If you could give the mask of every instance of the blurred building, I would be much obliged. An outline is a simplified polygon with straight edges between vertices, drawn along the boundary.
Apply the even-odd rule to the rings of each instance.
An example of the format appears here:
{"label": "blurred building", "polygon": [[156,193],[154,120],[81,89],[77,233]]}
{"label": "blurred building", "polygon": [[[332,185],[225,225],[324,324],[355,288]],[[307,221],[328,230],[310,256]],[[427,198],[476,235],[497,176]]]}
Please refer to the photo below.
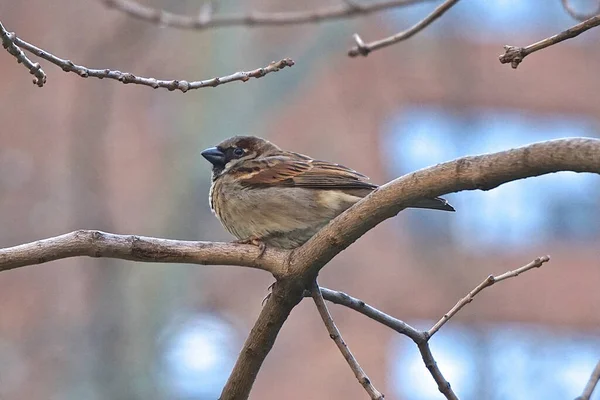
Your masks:
{"label": "blurred building", "polygon": [[[202,79],[266,65],[269,61],[290,56],[297,65],[257,80],[182,94],[78,77],[43,62],[49,81],[42,90],[30,84],[30,75],[7,54],[0,56],[2,79],[0,149],[0,247],[5,247],[82,228],[195,240],[230,240],[208,209],[209,167],[199,156],[199,151],[233,134],[252,133],[269,138],[282,147],[349,165],[381,184],[413,170],[461,156],[496,151],[538,141],[571,136],[600,137],[599,29],[527,57],[516,71],[496,60],[505,45],[527,45],[574,25],[557,0],[541,6],[538,1],[463,1],[427,30],[405,42],[354,60],[345,56],[353,31],[370,41],[412,25],[434,8],[434,1],[354,20],[280,28],[236,28],[197,32],[163,28],[132,19],[97,2],[33,1],[0,4],[3,25],[24,39],[62,57],[93,68],[110,68],[163,79]],[[553,256],[549,264],[484,291],[437,334],[431,343],[440,367],[462,399],[574,398],[582,389],[600,355],[600,253],[600,177],[563,172],[509,184],[488,192],[465,192],[447,195],[457,213],[409,210],[375,228],[339,256],[320,274],[321,285],[346,292],[423,329],[431,325],[485,277],[519,267],[544,253]],[[175,265],[150,265],[111,260],[73,259],[6,272],[0,275],[0,399],[216,399],[273,278],[252,269]],[[258,377],[251,399],[364,399],[365,395],[327,334],[313,305],[306,300],[293,311]],[[442,399],[410,341],[350,310],[331,305],[331,311],[348,344],[375,385],[391,399]],[[320,8],[318,1],[292,5],[277,0],[242,4],[231,0],[218,3],[218,12]],[[162,5],[179,14],[197,12],[197,2],[185,1]]]}

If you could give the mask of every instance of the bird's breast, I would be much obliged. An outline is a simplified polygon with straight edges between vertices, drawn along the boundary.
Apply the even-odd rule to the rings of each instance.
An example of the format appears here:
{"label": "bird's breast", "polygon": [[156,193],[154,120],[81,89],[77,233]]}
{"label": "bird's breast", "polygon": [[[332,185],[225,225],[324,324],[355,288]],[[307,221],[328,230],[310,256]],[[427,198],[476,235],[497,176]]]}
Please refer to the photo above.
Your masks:
{"label": "bird's breast", "polygon": [[301,233],[302,238],[297,238],[297,243],[302,243],[332,219],[358,201],[361,197],[335,190],[321,190],[293,187],[271,187],[251,188],[243,187],[233,180],[226,180],[218,179],[211,185],[210,196],[211,207],[217,217],[226,229],[239,239],[256,238],[283,238],[287,235],[296,235]]}

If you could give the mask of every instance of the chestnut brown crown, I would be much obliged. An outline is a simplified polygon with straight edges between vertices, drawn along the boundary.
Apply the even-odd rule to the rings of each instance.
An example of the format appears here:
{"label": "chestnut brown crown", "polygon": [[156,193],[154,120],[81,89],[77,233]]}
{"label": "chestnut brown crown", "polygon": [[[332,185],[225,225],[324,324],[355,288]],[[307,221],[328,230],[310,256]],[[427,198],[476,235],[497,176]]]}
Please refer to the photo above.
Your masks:
{"label": "chestnut brown crown", "polygon": [[282,152],[280,148],[267,140],[253,136],[235,136],[221,142],[216,146],[205,150],[200,154],[213,165],[213,178],[216,178],[222,174],[228,165],[237,160],[250,160],[262,156],[267,156],[276,154]]}

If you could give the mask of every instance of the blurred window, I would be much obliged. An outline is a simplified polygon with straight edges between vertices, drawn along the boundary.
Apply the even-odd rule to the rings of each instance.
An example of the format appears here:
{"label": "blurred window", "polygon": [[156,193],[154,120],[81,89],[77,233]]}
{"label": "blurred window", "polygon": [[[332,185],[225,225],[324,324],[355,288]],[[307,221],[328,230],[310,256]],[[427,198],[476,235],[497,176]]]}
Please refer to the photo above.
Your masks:
{"label": "blurred window", "polygon": [[[487,192],[467,191],[445,196],[457,210],[454,214],[419,210],[413,210],[406,214],[413,234],[440,238],[452,236],[458,240],[469,238],[459,243],[464,247],[474,248],[504,246],[519,249],[552,240],[597,241],[600,236],[600,177],[596,175],[561,172],[509,183]],[[420,106],[405,109],[402,114],[390,120],[384,128],[385,143],[393,143],[383,149],[391,178],[432,165],[464,156],[500,151],[543,140],[577,136],[599,136],[592,120],[563,115],[527,114],[515,111],[488,109],[472,109],[467,112],[456,113],[438,107]]]}
{"label": "blurred window", "polygon": [[223,319],[213,314],[202,314],[188,318],[184,321],[172,324],[164,334],[164,344],[161,369],[163,381],[170,398],[179,399],[212,400],[218,398],[234,365],[239,349],[239,339],[236,332],[230,324]]}
{"label": "blurred window", "polygon": [[[562,331],[558,333],[540,326],[515,324],[489,325],[473,327],[454,323],[445,327],[431,341],[432,352],[442,373],[451,384],[456,394],[463,400],[485,399],[490,400],[526,400],[533,399],[556,400],[573,399],[580,395],[600,357],[600,331],[593,335]],[[433,379],[424,365],[416,346],[404,337],[396,336],[391,343],[389,386],[394,391],[392,396],[410,400],[437,400],[442,397]],[[600,391],[596,390],[591,400],[600,400]],[[432,322],[422,324],[423,328],[431,326]]]}

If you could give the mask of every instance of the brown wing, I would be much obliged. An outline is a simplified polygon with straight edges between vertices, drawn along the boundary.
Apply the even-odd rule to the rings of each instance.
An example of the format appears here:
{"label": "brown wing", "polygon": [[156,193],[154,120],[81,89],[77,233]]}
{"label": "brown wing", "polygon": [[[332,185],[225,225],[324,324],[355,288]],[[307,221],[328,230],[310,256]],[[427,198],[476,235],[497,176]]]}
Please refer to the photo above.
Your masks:
{"label": "brown wing", "polygon": [[363,189],[374,190],[377,186],[368,182],[366,176],[344,166],[323,161],[317,161],[301,155],[297,155],[297,159],[285,157],[270,157],[253,161],[252,166],[244,165],[261,171],[250,175],[247,179],[243,179],[243,185],[248,186],[276,185],[290,187],[301,187],[319,189]]}

